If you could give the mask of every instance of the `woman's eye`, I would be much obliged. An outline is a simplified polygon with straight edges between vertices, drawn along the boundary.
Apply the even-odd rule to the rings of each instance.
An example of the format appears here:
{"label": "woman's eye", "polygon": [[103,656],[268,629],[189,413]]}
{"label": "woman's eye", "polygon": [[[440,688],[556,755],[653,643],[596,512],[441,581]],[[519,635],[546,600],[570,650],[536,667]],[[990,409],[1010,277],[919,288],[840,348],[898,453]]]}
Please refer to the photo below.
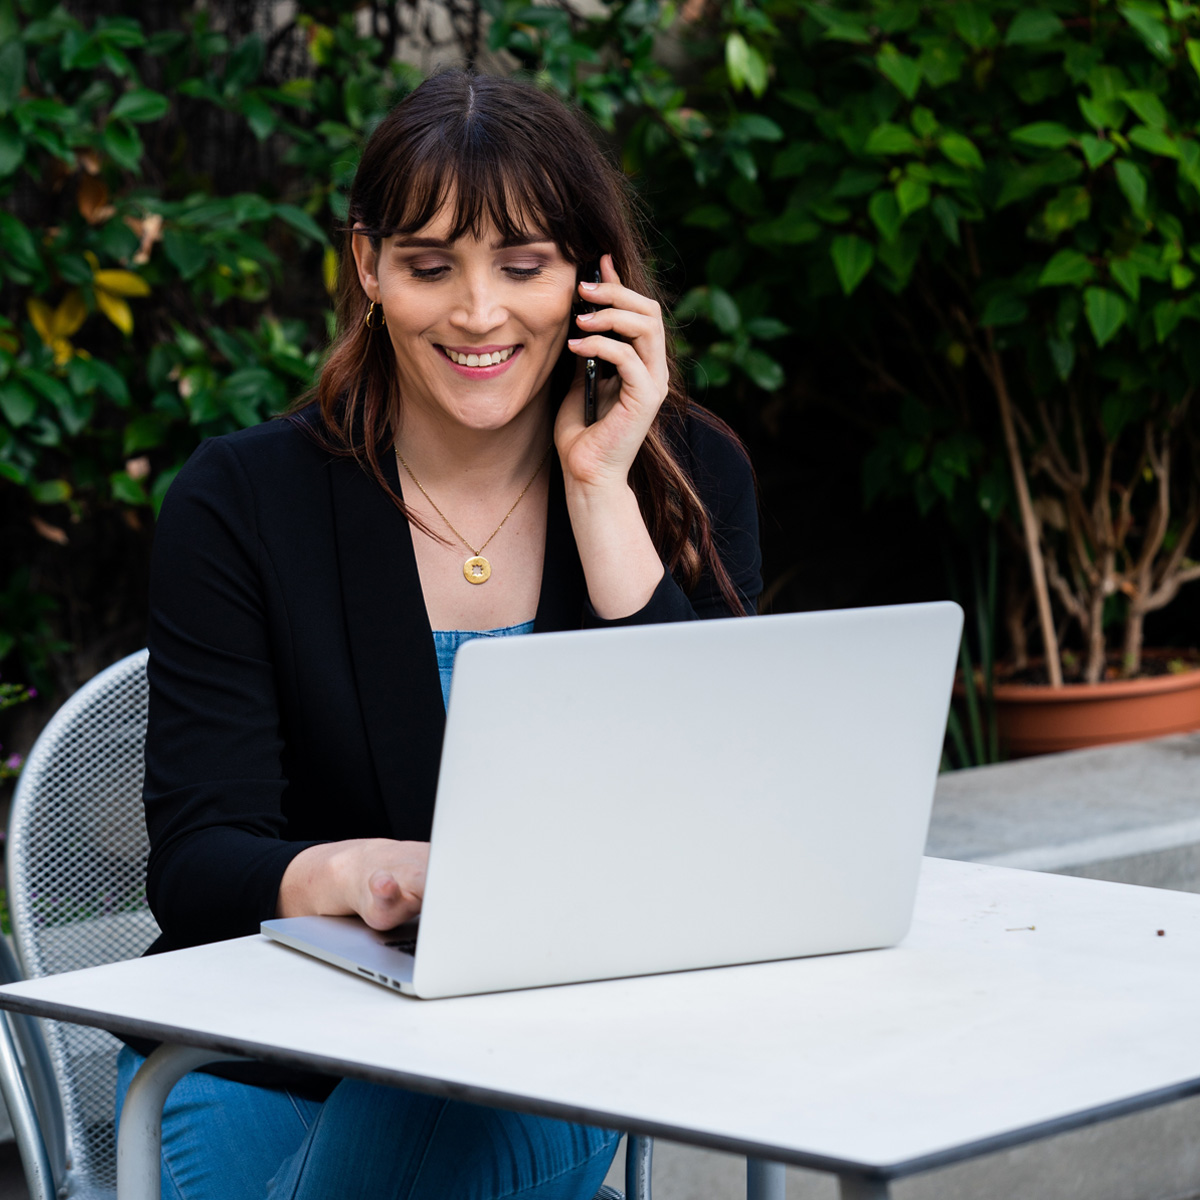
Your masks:
{"label": "woman's eye", "polygon": [[427,268],[413,266],[410,269],[413,276],[418,279],[436,279],[449,270],[449,266],[441,265]]}
{"label": "woman's eye", "polygon": [[536,276],[542,273],[543,268],[540,264],[536,266],[524,267],[511,266],[504,268],[510,275],[519,278],[528,278]]}

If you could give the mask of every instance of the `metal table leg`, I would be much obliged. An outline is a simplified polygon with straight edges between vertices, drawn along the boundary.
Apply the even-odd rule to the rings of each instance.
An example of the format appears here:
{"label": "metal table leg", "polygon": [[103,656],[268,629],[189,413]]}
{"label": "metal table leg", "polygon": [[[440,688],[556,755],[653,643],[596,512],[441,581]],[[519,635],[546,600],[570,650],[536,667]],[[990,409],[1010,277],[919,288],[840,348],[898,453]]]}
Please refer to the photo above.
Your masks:
{"label": "metal table leg", "polygon": [[627,1139],[626,1149],[625,1176],[626,1200],[651,1200],[651,1179],[653,1139],[649,1137],[630,1134]]}
{"label": "metal table leg", "polygon": [[784,1164],[756,1158],[747,1158],[747,1200],[785,1200],[786,1190],[786,1169]]}
{"label": "metal table leg", "polygon": [[889,1200],[890,1194],[889,1180],[859,1175],[843,1175],[839,1178],[840,1192],[840,1200]]}
{"label": "metal table leg", "polygon": [[234,1060],[237,1056],[190,1047],[162,1045],[148,1057],[136,1074],[127,1093],[121,1114],[117,1152],[117,1192],[119,1200],[161,1200],[161,1156],[163,1107],[171,1089],[188,1072],[212,1062]]}

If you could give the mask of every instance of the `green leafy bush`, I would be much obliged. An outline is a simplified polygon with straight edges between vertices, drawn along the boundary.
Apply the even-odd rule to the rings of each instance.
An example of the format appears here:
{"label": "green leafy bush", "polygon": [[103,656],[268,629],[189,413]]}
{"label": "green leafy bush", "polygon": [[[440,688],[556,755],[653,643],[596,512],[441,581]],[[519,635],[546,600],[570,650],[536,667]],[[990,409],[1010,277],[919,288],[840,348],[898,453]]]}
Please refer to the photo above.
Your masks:
{"label": "green leafy bush", "polygon": [[[306,49],[303,76],[277,79],[261,36],[249,35],[234,46],[196,10],[181,27],[150,34],[132,17],[103,17],[86,26],[58,4],[0,2],[0,247],[0,470],[5,530],[24,572],[0,581],[3,596],[35,588],[40,604],[0,604],[0,658],[14,650],[43,687],[49,682],[48,662],[65,647],[54,631],[67,628],[78,641],[127,636],[138,644],[149,511],[155,510],[182,462],[201,438],[260,422],[309,385],[326,331],[325,281],[334,270],[328,236],[345,213],[344,195],[364,127],[418,78],[402,64],[379,64],[381,44],[356,33],[351,5],[334,27],[302,17],[297,35]],[[107,611],[96,591],[106,583],[133,612]],[[121,579],[115,541],[123,538],[130,571]]]}
{"label": "green leafy bush", "polygon": [[1200,6],[1177,1],[1030,5],[1018,0],[959,3],[781,0],[758,9],[724,4],[695,33],[724,43],[724,71],[709,70],[654,139],[646,137],[638,159],[652,175],[671,159],[691,172],[658,190],[683,260],[705,260],[707,280],[684,299],[703,323],[695,333],[699,371],[718,384],[740,368],[763,388],[780,383],[755,340],[797,331],[780,351],[783,362],[840,357],[847,390],[877,421],[876,443],[864,466],[867,497],[906,491],[925,512],[939,507],[976,539],[980,517],[1004,520],[1029,553],[1031,585],[1010,587],[1006,625],[1022,658],[1032,591],[1051,668],[1057,666],[1057,625],[1070,626],[1086,652],[1086,679],[1104,673],[1109,625],[1122,621],[1125,670],[1137,671],[1144,618],[1200,574],[1188,551],[1200,519],[1195,392],[1200,376],[1197,216],[1200,203]]}

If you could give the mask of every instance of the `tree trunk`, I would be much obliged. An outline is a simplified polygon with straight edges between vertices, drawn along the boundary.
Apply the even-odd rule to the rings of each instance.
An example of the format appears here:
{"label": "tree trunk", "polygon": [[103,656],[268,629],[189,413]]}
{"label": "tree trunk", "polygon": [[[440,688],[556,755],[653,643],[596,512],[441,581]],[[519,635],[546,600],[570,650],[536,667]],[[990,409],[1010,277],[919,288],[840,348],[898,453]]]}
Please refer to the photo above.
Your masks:
{"label": "tree trunk", "polygon": [[1061,687],[1063,682],[1060,652],[1051,608],[1045,568],[1040,545],[1040,526],[1032,505],[1027,478],[1017,436],[1011,401],[999,355],[995,348],[992,333],[989,328],[986,332],[990,362],[990,373],[1000,409],[1010,467],[1017,496],[1026,551],[1034,592],[1047,669],[1051,686]]}
{"label": "tree trunk", "polygon": [[1122,664],[1126,674],[1132,677],[1138,674],[1141,669],[1144,629],[1145,610],[1135,602],[1131,602],[1126,621]]}

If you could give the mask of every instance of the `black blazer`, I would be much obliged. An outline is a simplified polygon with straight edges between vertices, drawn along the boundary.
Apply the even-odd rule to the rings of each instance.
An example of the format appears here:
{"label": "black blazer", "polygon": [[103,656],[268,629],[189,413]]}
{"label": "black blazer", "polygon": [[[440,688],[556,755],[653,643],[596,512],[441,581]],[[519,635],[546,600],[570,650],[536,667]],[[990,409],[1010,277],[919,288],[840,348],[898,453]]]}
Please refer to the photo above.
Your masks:
{"label": "black blazer", "polygon": [[[445,717],[434,649],[408,525],[382,490],[353,460],[330,458],[303,429],[311,410],[298,421],[279,420],[201,444],[172,485],[160,515],[153,552],[149,641],[150,708],[144,797],[151,848],[147,887],[150,904],[163,932],[151,952],[255,933],[261,920],[274,916],[280,881],[290,860],[306,847],[323,841],[372,836],[425,840],[429,837]],[[688,598],[668,573],[643,611],[618,622],[602,622],[590,609],[554,456],[544,569],[534,632],[728,615],[710,577]],[[750,612],[762,586],[752,471],[739,449],[702,422],[689,418],[678,439],[713,522],[716,546]],[[398,490],[394,455],[382,459]]]}

